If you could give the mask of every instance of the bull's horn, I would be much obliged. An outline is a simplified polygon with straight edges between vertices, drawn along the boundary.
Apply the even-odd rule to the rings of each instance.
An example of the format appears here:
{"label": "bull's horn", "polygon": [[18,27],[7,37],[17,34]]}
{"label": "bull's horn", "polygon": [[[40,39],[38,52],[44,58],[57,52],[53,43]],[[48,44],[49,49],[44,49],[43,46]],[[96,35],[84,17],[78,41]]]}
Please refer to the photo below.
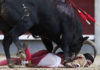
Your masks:
{"label": "bull's horn", "polygon": [[91,46],[93,48],[94,54],[94,58],[95,58],[97,53],[96,46],[94,42],[90,40],[87,40],[83,42],[83,44],[87,44]]}

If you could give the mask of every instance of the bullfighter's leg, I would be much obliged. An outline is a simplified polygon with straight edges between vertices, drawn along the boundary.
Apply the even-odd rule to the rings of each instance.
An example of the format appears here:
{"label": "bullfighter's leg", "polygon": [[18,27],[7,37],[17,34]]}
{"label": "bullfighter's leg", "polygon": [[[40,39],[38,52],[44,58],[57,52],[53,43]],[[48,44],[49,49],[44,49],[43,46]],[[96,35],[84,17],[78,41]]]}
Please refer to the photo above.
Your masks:
{"label": "bullfighter's leg", "polygon": [[23,59],[25,59],[25,55],[24,50],[22,45],[18,39],[18,37],[26,32],[31,28],[34,23],[31,22],[31,20],[30,16],[26,16],[22,19],[24,20],[21,20],[21,22],[14,26],[12,29],[9,33],[11,37],[13,42],[14,42],[18,49],[18,55]]}
{"label": "bullfighter's leg", "polygon": [[13,66],[14,68],[14,63],[9,59],[11,58],[10,55],[9,49],[10,50],[9,48],[12,42],[11,38],[9,36],[5,35],[4,38],[3,43],[2,41],[3,45],[3,46],[7,60],[7,62],[8,66],[12,68]]}

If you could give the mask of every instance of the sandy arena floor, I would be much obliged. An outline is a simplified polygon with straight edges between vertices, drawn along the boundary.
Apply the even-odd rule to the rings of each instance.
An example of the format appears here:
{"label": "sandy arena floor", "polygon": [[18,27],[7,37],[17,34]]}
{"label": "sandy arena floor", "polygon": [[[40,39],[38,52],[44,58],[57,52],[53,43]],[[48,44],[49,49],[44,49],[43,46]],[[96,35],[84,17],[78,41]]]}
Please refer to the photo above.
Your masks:
{"label": "sandy arena floor", "polygon": [[[94,63],[89,67],[87,68],[28,68],[21,66],[17,66],[14,68],[8,68],[8,66],[0,66],[0,70],[23,70],[21,69],[26,70],[100,70],[100,55],[98,55],[95,59]],[[6,58],[4,56],[0,56],[0,60],[2,60]]]}

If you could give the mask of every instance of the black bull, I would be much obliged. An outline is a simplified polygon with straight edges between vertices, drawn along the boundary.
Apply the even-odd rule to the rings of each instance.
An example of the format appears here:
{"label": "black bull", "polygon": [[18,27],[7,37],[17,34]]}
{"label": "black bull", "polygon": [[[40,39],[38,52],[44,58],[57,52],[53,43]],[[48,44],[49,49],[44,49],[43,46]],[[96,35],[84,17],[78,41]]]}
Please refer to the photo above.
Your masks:
{"label": "black bull", "polygon": [[3,45],[5,53],[7,58],[8,64],[10,63],[10,58],[9,47],[12,42],[14,42],[20,52],[23,52],[20,50],[24,49],[21,47],[23,47],[18,39],[18,37],[28,31],[32,33],[33,36],[39,35],[42,39],[42,40],[46,46],[46,48],[50,51],[52,51],[52,41],[56,43],[57,45],[61,46],[61,47],[64,52],[64,57],[67,62],[69,61],[72,54],[76,54],[80,51],[83,41],[85,40],[82,35],[82,27],[80,22],[70,5],[66,0],[68,12],[69,11],[65,16],[65,13],[62,13],[58,11],[56,7],[56,3],[55,0],[0,0],[0,30],[3,32],[4,36]]}

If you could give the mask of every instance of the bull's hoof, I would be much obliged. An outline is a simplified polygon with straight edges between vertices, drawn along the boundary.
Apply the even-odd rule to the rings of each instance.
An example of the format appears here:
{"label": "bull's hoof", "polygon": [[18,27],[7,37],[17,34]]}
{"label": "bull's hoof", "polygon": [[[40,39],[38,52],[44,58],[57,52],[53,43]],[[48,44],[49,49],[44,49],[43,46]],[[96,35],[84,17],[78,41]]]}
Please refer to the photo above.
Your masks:
{"label": "bull's hoof", "polygon": [[10,63],[8,65],[9,68],[14,68],[14,64]]}
{"label": "bull's hoof", "polygon": [[17,54],[17,56],[21,58],[21,60],[25,60],[26,58],[25,52],[24,52],[21,50],[19,50]]}
{"label": "bull's hoof", "polygon": [[11,60],[8,60],[7,63],[9,68],[14,68],[15,65],[14,64]]}
{"label": "bull's hoof", "polygon": [[72,68],[72,64],[70,63],[66,63],[65,66],[67,68]]}
{"label": "bull's hoof", "polygon": [[71,58],[70,57],[66,59],[65,59],[63,63],[65,64],[69,62],[71,62]]}

